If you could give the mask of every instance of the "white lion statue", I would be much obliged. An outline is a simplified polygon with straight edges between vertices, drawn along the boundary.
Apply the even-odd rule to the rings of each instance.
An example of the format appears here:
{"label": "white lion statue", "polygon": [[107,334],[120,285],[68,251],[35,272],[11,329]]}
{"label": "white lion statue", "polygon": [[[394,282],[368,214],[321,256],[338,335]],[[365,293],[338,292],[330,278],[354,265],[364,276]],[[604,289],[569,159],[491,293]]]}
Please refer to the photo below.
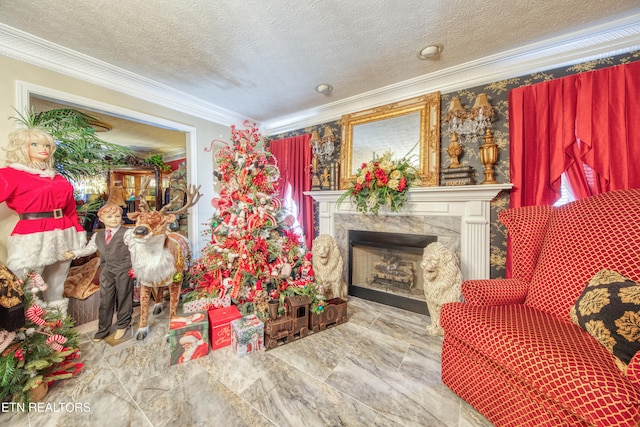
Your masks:
{"label": "white lion statue", "polygon": [[325,295],[329,298],[338,297],[343,299],[347,299],[347,286],[342,277],[343,271],[343,261],[336,241],[332,236],[325,234],[321,234],[312,242],[312,264],[315,277],[316,283],[325,288]]}
{"label": "white lion statue", "polygon": [[423,270],[424,284],[424,293],[429,313],[431,320],[431,324],[427,326],[427,332],[433,335],[442,335],[443,331],[440,325],[440,313],[441,307],[444,303],[460,301],[460,286],[462,282],[462,275],[460,270],[458,256],[442,244],[438,242],[435,242],[430,244],[425,248],[421,265]]}

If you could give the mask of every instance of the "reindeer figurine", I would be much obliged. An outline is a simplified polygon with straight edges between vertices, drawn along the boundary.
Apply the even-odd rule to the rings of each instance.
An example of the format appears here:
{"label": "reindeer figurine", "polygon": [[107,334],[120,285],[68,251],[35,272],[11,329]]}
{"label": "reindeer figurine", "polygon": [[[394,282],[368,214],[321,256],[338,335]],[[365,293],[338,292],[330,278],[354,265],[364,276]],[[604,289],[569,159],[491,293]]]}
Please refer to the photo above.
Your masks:
{"label": "reindeer figurine", "polygon": [[192,185],[186,190],[187,202],[183,207],[174,211],[168,211],[169,207],[184,196],[179,195],[158,211],[150,210],[145,197],[149,183],[149,179],[143,178],[141,186],[139,211],[129,213],[128,217],[135,222],[135,226],[126,232],[124,239],[130,250],[133,270],[141,285],[140,294],[140,322],[136,337],[137,341],[145,339],[149,332],[148,321],[148,305],[152,288],[156,289],[155,303],[153,311],[154,315],[160,314],[162,310],[163,289],[168,285],[170,293],[170,315],[176,315],[183,274],[188,269],[191,256],[189,244],[186,238],[178,234],[169,231],[169,224],[175,221],[177,214],[184,212],[197,203],[201,196],[199,192],[200,186],[196,187]]}

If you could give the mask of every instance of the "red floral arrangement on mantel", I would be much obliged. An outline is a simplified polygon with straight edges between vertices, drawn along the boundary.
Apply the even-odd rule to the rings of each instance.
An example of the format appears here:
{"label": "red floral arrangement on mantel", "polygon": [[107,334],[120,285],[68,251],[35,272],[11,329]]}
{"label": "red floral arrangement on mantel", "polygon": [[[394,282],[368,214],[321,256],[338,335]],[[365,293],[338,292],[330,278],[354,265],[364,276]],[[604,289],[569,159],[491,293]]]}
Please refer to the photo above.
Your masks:
{"label": "red floral arrangement on mantel", "polygon": [[387,205],[393,213],[400,210],[407,198],[407,191],[419,181],[418,172],[408,157],[395,161],[392,154],[389,150],[380,157],[362,165],[357,172],[356,178],[347,190],[338,200],[338,204],[348,198],[354,203],[358,212],[378,214],[380,208]]}

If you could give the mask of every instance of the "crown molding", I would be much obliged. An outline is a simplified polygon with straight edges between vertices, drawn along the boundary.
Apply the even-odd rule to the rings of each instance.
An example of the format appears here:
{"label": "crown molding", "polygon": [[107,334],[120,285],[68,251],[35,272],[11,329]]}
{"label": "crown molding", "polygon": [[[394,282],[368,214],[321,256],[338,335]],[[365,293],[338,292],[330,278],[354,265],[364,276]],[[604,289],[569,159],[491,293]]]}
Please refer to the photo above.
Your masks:
{"label": "crown molding", "polygon": [[226,109],[160,83],[99,60],[45,40],[4,24],[0,23],[0,54],[15,59],[75,78],[156,104],[166,106],[177,111],[227,126],[247,120],[247,117]]}
{"label": "crown molding", "polygon": [[604,24],[525,46],[421,76],[314,108],[264,121],[261,129],[269,135],[300,129],[305,127],[340,119],[342,115],[368,109],[437,91],[447,93],[524,75],[589,61],[609,56],[613,56],[640,49],[640,13]]}
{"label": "crown molding", "polygon": [[[339,119],[345,114],[363,110],[436,91],[446,93],[510,78],[620,54],[640,49],[640,13],[562,36],[553,38],[411,79],[317,107],[278,117],[260,123],[250,118],[249,120],[258,123],[265,135],[272,135]],[[168,106],[177,111],[227,126],[243,122],[247,117],[152,80],[55,44],[0,23],[0,54],[160,105]]]}

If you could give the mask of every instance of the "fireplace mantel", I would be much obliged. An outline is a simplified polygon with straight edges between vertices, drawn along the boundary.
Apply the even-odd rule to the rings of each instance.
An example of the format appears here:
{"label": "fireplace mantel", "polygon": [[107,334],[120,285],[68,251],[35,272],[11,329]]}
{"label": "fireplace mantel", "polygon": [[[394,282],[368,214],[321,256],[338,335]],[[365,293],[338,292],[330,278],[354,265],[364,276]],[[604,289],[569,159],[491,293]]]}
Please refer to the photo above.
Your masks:
{"label": "fireplace mantel", "polygon": [[[461,237],[460,248],[461,268],[464,279],[486,279],[490,277],[490,202],[500,191],[511,189],[512,184],[426,187],[413,188],[408,191],[408,199],[400,212],[380,211],[379,215],[424,216],[448,216],[461,217]],[[337,200],[344,192],[343,190],[333,191],[312,191],[303,193],[312,197],[319,205],[319,233],[335,236],[334,231],[334,217],[336,213],[347,214],[368,215],[357,212],[355,206],[347,198],[338,206]]]}

